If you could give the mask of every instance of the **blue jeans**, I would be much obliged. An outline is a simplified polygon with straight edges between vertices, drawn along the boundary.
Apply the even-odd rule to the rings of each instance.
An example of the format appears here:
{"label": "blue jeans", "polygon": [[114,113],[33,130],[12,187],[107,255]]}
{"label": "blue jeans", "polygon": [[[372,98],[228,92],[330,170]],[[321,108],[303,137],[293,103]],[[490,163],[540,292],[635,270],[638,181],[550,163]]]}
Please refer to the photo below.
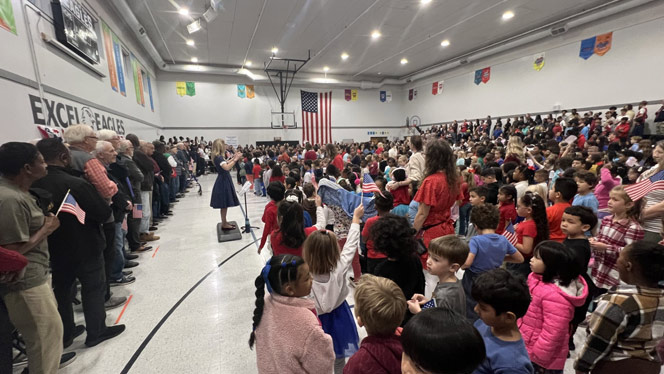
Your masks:
{"label": "blue jeans", "polygon": [[260,196],[264,193],[262,193],[263,187],[263,183],[262,179],[259,178],[254,180],[254,191],[255,195]]}
{"label": "blue jeans", "polygon": [[122,271],[124,267],[125,263],[124,250],[124,238],[127,232],[122,229],[122,223],[115,223],[115,238],[114,242],[115,252],[116,252],[111,270],[111,274],[110,278],[113,280],[120,280],[123,276]]}
{"label": "blue jeans", "polygon": [[179,190],[179,177],[171,177],[169,184],[169,195],[170,201],[174,201]]}
{"label": "blue jeans", "polygon": [[466,204],[459,208],[459,218],[458,222],[459,228],[459,235],[466,235],[469,222],[470,211],[472,207],[471,203],[466,203]]}

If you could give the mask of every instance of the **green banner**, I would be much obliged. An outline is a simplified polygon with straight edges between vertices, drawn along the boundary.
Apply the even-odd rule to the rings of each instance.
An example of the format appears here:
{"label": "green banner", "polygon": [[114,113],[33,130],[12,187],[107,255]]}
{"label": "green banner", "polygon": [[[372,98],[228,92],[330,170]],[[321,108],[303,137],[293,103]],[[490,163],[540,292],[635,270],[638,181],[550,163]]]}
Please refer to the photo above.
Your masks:
{"label": "green banner", "polygon": [[3,28],[13,33],[13,34],[17,34],[12,3],[11,4],[11,0],[0,0],[0,28]]}
{"label": "green banner", "polygon": [[186,82],[186,95],[190,96],[194,96],[196,94],[195,89],[195,82]]}

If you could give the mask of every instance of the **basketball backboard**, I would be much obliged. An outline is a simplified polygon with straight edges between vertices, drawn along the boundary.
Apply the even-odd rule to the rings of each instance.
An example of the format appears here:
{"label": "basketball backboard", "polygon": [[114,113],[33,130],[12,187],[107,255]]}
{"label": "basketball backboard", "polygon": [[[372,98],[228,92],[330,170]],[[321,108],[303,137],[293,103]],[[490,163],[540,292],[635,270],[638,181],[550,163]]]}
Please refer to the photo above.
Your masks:
{"label": "basketball backboard", "polygon": [[271,112],[271,128],[276,129],[292,129],[297,128],[297,123],[295,120],[295,112]]}

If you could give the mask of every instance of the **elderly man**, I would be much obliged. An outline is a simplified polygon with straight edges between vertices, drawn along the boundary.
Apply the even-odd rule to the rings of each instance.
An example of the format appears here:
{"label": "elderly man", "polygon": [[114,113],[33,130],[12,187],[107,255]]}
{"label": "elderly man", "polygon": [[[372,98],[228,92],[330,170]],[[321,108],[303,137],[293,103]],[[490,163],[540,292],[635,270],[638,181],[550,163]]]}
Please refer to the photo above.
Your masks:
{"label": "elderly man", "polygon": [[156,227],[150,227],[150,221],[152,213],[152,194],[155,174],[153,162],[150,157],[154,149],[151,143],[140,141],[136,135],[129,133],[126,137],[132,144],[134,148],[133,160],[143,175],[143,180],[140,186],[140,190],[143,212],[139,228],[139,241],[151,241],[160,239],[148,230],[152,229],[156,230]]}
{"label": "elderly man", "polygon": [[[48,175],[35,182],[32,186],[44,189],[52,194],[53,206],[50,211],[56,213],[60,202],[63,201],[68,192],[75,199],[82,210],[86,212],[84,223],[80,223],[74,214],[60,214],[61,226],[48,237],[49,252],[51,256],[52,282],[60,316],[64,328],[63,341],[64,349],[71,345],[75,337],[87,331],[85,344],[90,347],[116,336],[124,331],[124,325],[107,327],[105,322],[106,314],[104,307],[105,281],[103,253],[105,242],[101,227],[112,211],[108,204],[91,184],[84,179],[71,175],[68,169],[71,153],[59,139],[44,139],[36,143],[48,166]],[[81,295],[86,326],[76,326],[74,321],[72,288],[77,278],[81,284]]]}
{"label": "elderly man", "polygon": [[[108,177],[106,169],[97,158],[93,157],[90,153],[95,149],[98,138],[90,126],[81,124],[69,126],[65,131],[63,135],[65,142],[69,144],[70,153],[71,159],[70,166],[76,175],[82,176],[96,188],[101,197],[105,199],[110,203],[111,199],[118,191],[117,185],[111,181]],[[110,266],[114,262],[115,252],[114,237],[115,239],[115,226],[113,220],[113,216],[109,215],[107,222],[104,223],[103,228],[106,246],[104,250],[104,254],[106,281],[106,293],[105,297],[107,310],[123,305],[127,297],[111,297],[110,286]]]}
{"label": "elderly man", "polygon": [[183,167],[182,172],[180,176],[179,193],[182,194],[185,192],[187,186],[188,168],[190,163],[190,159],[187,150],[187,146],[181,142],[177,144],[177,150],[176,159],[181,163]]}
{"label": "elderly man", "polygon": [[[113,171],[110,170],[110,165],[116,163],[117,153],[112,144],[107,141],[98,141],[93,154],[104,166],[108,171],[108,178],[114,182],[118,188],[118,192],[112,197],[112,202],[111,207],[113,211],[114,233],[114,249],[115,255],[111,264],[106,266],[110,280],[110,286],[114,286],[125,285],[133,283],[136,279],[131,275],[126,275],[122,271],[125,266],[124,249],[124,237],[125,233],[122,227],[124,221],[127,214],[132,208],[131,200],[127,184],[128,183],[120,181],[127,178],[126,170],[122,168],[117,168]],[[122,176],[123,169],[125,174]]]}
{"label": "elderly man", "polygon": [[[59,219],[52,214],[43,215],[46,207],[40,207],[29,191],[32,184],[47,175],[46,164],[42,156],[34,145],[27,143],[11,142],[0,146],[0,220],[0,246],[24,255],[29,262],[22,278],[11,284],[0,284],[0,296],[5,304],[9,319],[22,335],[25,340],[30,373],[56,373],[60,364],[62,351],[63,327],[57,311],[57,303],[48,280],[49,276],[49,255],[47,237],[60,226]],[[6,317],[2,317],[2,331],[6,330]],[[4,333],[0,339],[7,338]]]}
{"label": "elderly man", "polygon": [[127,220],[128,231],[127,238],[130,250],[133,252],[143,252],[151,249],[151,247],[142,246],[139,238],[140,228],[144,205],[142,201],[141,189],[141,185],[144,179],[144,175],[133,160],[134,152],[134,147],[132,142],[128,140],[121,140],[116,149],[118,153],[117,160],[117,164],[123,167],[127,170],[128,176],[130,183],[128,184],[129,190],[134,206],[139,206],[141,211],[138,218],[133,215],[135,210],[138,214],[138,209],[135,209],[128,215]]}

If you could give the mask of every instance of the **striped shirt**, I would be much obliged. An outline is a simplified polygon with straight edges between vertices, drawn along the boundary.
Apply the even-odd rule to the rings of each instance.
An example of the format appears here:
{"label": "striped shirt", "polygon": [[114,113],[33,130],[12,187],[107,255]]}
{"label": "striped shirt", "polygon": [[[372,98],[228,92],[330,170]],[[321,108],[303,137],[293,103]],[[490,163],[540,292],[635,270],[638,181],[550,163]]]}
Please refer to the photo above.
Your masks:
{"label": "striped shirt", "polygon": [[603,251],[593,249],[592,253],[595,259],[591,274],[596,286],[602,288],[608,288],[616,286],[620,283],[616,264],[620,251],[626,246],[636,241],[643,239],[644,235],[644,231],[638,222],[627,218],[615,221],[613,219],[613,214],[602,219],[600,228],[596,237],[597,241],[608,245],[607,249]]}
{"label": "striped shirt", "polygon": [[649,361],[660,362],[659,358],[656,352],[656,345],[664,336],[664,290],[627,285],[622,285],[612,289],[606,294],[600,298],[597,308],[591,316],[589,326],[589,333],[584,346],[573,367],[579,372],[589,372],[601,360],[617,361],[632,358],[644,359]]}
{"label": "striped shirt", "polygon": [[[664,201],[664,190],[654,190],[647,194],[644,198],[644,204],[643,209],[645,210],[650,208],[655,205]],[[648,232],[653,232],[659,234],[662,230],[662,221],[661,216],[657,216],[649,219],[645,219],[643,223],[643,229]],[[657,164],[650,169],[646,171],[637,179],[637,183],[651,177],[661,170]]]}

